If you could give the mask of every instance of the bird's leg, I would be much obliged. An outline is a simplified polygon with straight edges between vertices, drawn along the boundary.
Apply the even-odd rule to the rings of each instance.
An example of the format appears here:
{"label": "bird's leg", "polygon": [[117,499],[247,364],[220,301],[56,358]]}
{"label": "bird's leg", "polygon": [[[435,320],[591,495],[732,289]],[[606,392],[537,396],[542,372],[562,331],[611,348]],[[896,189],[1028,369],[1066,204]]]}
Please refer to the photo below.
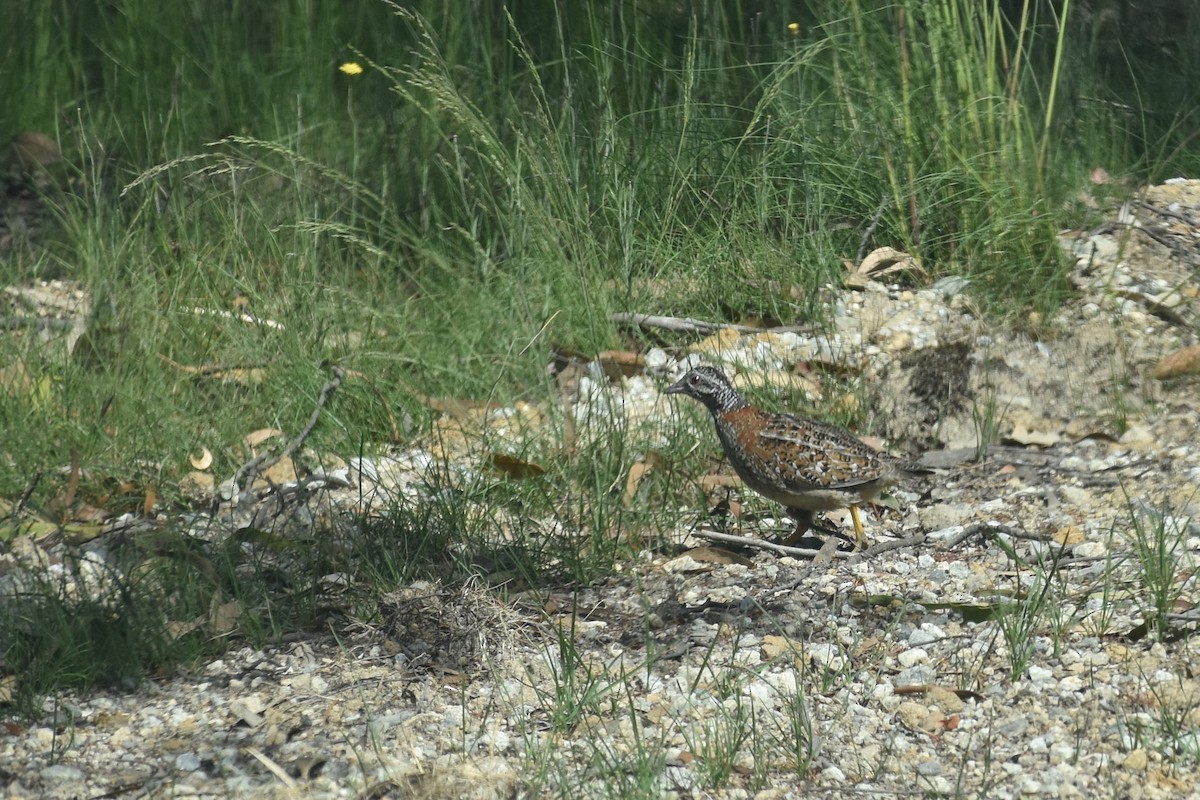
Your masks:
{"label": "bird's leg", "polygon": [[783,544],[791,546],[800,540],[804,535],[810,531],[826,536],[832,536],[849,542],[853,541],[845,534],[831,526],[817,523],[814,518],[814,512],[800,508],[788,507],[785,512],[796,521],[795,531],[782,540]]}
{"label": "bird's leg", "polygon": [[849,509],[854,527],[855,535],[855,545],[857,550],[862,551],[867,549],[868,544],[858,511],[857,505],[850,505]]}
{"label": "bird's leg", "polygon": [[800,540],[809,529],[813,527],[813,517],[812,512],[806,510],[794,508],[787,508],[786,512],[796,523],[795,527],[792,533],[782,539],[782,544],[790,546]]}

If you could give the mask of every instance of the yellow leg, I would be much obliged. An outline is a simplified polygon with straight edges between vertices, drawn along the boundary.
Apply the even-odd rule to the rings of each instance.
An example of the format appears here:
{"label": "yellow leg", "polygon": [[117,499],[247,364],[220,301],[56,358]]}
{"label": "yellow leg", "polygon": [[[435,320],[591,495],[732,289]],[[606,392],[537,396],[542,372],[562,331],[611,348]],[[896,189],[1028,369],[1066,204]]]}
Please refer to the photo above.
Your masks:
{"label": "yellow leg", "polygon": [[856,548],[861,551],[867,549],[868,544],[860,518],[857,505],[851,505],[849,509],[854,527],[855,535]]}

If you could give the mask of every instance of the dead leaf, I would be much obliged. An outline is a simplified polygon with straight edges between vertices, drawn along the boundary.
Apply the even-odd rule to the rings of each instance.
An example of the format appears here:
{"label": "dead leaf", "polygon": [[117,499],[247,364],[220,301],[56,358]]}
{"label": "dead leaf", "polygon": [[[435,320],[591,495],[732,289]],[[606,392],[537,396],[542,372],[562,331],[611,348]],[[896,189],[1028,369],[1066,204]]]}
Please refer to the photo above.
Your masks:
{"label": "dead leaf", "polygon": [[265,709],[265,705],[257,697],[252,696],[245,698],[239,698],[232,701],[228,706],[231,713],[237,718],[239,723],[253,729],[262,725],[265,720],[261,713]]}
{"label": "dead leaf", "polygon": [[15,687],[17,683],[17,679],[15,675],[6,675],[0,678],[0,703],[11,703],[13,700]]}
{"label": "dead leaf", "polygon": [[627,478],[622,502],[624,508],[630,508],[641,483],[654,469],[662,464],[663,459],[661,455],[655,452],[649,452],[637,460],[630,468]]}
{"label": "dead leaf", "polygon": [[[209,631],[215,635],[224,635],[237,629],[242,610],[240,603],[236,601],[230,601],[223,603],[217,604],[210,608],[208,625]],[[218,599],[219,595],[214,597],[214,603]]]}
{"label": "dead leaf", "polygon": [[827,536],[822,546],[812,561],[813,566],[828,566],[832,564],[838,547],[838,539],[834,536]]}
{"label": "dead leaf", "polygon": [[250,433],[243,437],[244,443],[252,449],[271,438],[284,435],[281,430],[273,428],[263,428]]}
{"label": "dead leaf", "polygon": [[1031,430],[1023,424],[1017,424],[1009,434],[1003,438],[1003,444],[1019,444],[1025,446],[1031,445],[1039,447],[1050,447],[1060,442],[1061,438],[1059,431],[1044,431]]}
{"label": "dead leaf", "polygon": [[1083,417],[1077,417],[1068,422],[1063,432],[1068,437],[1075,441],[1087,439],[1100,439],[1115,442],[1117,438],[1112,431],[1104,428],[1102,421]]}
{"label": "dead leaf", "polygon": [[693,346],[693,350],[699,353],[715,354],[732,349],[735,342],[743,335],[734,329],[724,328],[700,341]]}
{"label": "dead leaf", "polygon": [[72,512],[72,521],[87,523],[93,523],[102,522],[112,516],[111,512],[104,509],[93,506],[83,502],[81,505]]}
{"label": "dead leaf", "polygon": [[738,476],[731,474],[720,473],[706,475],[701,478],[699,482],[702,490],[708,494],[718,489],[727,488],[740,488],[743,484],[741,480]]}
{"label": "dead leaf", "polygon": [[1072,523],[1068,523],[1057,530],[1053,535],[1053,540],[1060,545],[1074,545],[1083,542],[1086,538],[1084,533],[1079,527]]}
{"label": "dead leaf", "polygon": [[152,517],[157,500],[156,493],[156,489],[154,485],[150,483],[146,488],[142,511],[144,517]]}
{"label": "dead leaf", "polygon": [[25,366],[23,361],[19,360],[11,364],[0,368],[0,392],[15,398],[31,394],[35,385]]}
{"label": "dead leaf", "polygon": [[200,455],[190,455],[190,462],[193,469],[200,470],[206,470],[212,465],[213,459],[211,451],[207,447],[202,447]]}
{"label": "dead leaf", "polygon": [[799,653],[800,649],[792,640],[787,637],[778,635],[764,635],[762,638],[761,649],[764,660],[772,660],[783,655],[795,655]]}
{"label": "dead leaf", "polygon": [[308,781],[318,776],[328,759],[318,756],[301,757],[293,762],[293,770],[301,780]]}
{"label": "dead leaf", "polygon": [[509,478],[518,480],[539,477],[545,473],[545,468],[536,463],[526,461],[504,453],[493,453],[490,457],[490,466],[497,470]]}
{"label": "dead leaf", "polygon": [[236,383],[250,387],[260,385],[265,382],[267,375],[266,370],[261,367],[232,367],[224,365],[207,365],[193,366],[180,364],[160,354],[159,359],[176,369],[199,378],[206,378],[229,383]]}
{"label": "dead leaf", "polygon": [[923,276],[926,274],[917,258],[891,247],[880,247],[868,254],[858,266],[856,270],[851,270],[845,281],[847,288],[858,289],[865,288],[869,280],[900,271],[913,271]]}
{"label": "dead leaf", "polygon": [[687,550],[683,555],[699,563],[707,563],[723,565],[736,564],[748,567],[754,567],[754,562],[750,559],[722,548],[711,546],[701,546]]}
{"label": "dead leaf", "polygon": [[169,621],[166,626],[168,635],[172,640],[177,640],[195,631],[203,628],[205,624],[205,620],[202,616],[189,621]]}
{"label": "dead leaf", "polygon": [[1163,357],[1154,368],[1152,375],[1156,380],[1165,380],[1186,375],[1200,374],[1200,345],[1193,345],[1172,352]]}
{"label": "dead leaf", "polygon": [[643,373],[645,368],[645,361],[643,355],[630,351],[604,351],[597,354],[595,361],[599,364],[609,380],[615,380],[625,377],[630,377]]}

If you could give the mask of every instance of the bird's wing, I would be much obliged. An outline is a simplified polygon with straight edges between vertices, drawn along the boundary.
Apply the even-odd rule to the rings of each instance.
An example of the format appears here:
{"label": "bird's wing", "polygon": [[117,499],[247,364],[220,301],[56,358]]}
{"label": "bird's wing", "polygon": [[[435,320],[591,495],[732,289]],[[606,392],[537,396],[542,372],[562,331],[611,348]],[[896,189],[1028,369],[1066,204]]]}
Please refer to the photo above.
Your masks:
{"label": "bird's wing", "polygon": [[799,418],[783,414],[773,414],[766,417],[757,435],[757,449],[773,466],[780,479],[790,486],[798,489],[821,488],[849,490],[890,476],[894,458],[867,445],[846,431],[823,422]]}

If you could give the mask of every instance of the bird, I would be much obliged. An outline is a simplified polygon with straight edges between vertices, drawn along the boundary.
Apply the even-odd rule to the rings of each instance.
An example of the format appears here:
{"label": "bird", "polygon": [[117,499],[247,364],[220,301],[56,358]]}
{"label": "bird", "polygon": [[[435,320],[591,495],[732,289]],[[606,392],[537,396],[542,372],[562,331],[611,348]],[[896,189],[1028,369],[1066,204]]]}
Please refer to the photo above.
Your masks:
{"label": "bird", "polygon": [[698,365],[665,390],[667,395],[680,394],[699,400],[710,411],[725,454],[738,476],[753,491],[783,505],[797,524],[794,532],[783,540],[792,545],[810,529],[837,533],[814,523],[813,514],[849,507],[854,527],[856,549],[863,550],[868,545],[857,508],[906,477],[929,472],[914,463],[870,447],[847,430],[824,422],[759,408],[747,402],[719,368]]}

